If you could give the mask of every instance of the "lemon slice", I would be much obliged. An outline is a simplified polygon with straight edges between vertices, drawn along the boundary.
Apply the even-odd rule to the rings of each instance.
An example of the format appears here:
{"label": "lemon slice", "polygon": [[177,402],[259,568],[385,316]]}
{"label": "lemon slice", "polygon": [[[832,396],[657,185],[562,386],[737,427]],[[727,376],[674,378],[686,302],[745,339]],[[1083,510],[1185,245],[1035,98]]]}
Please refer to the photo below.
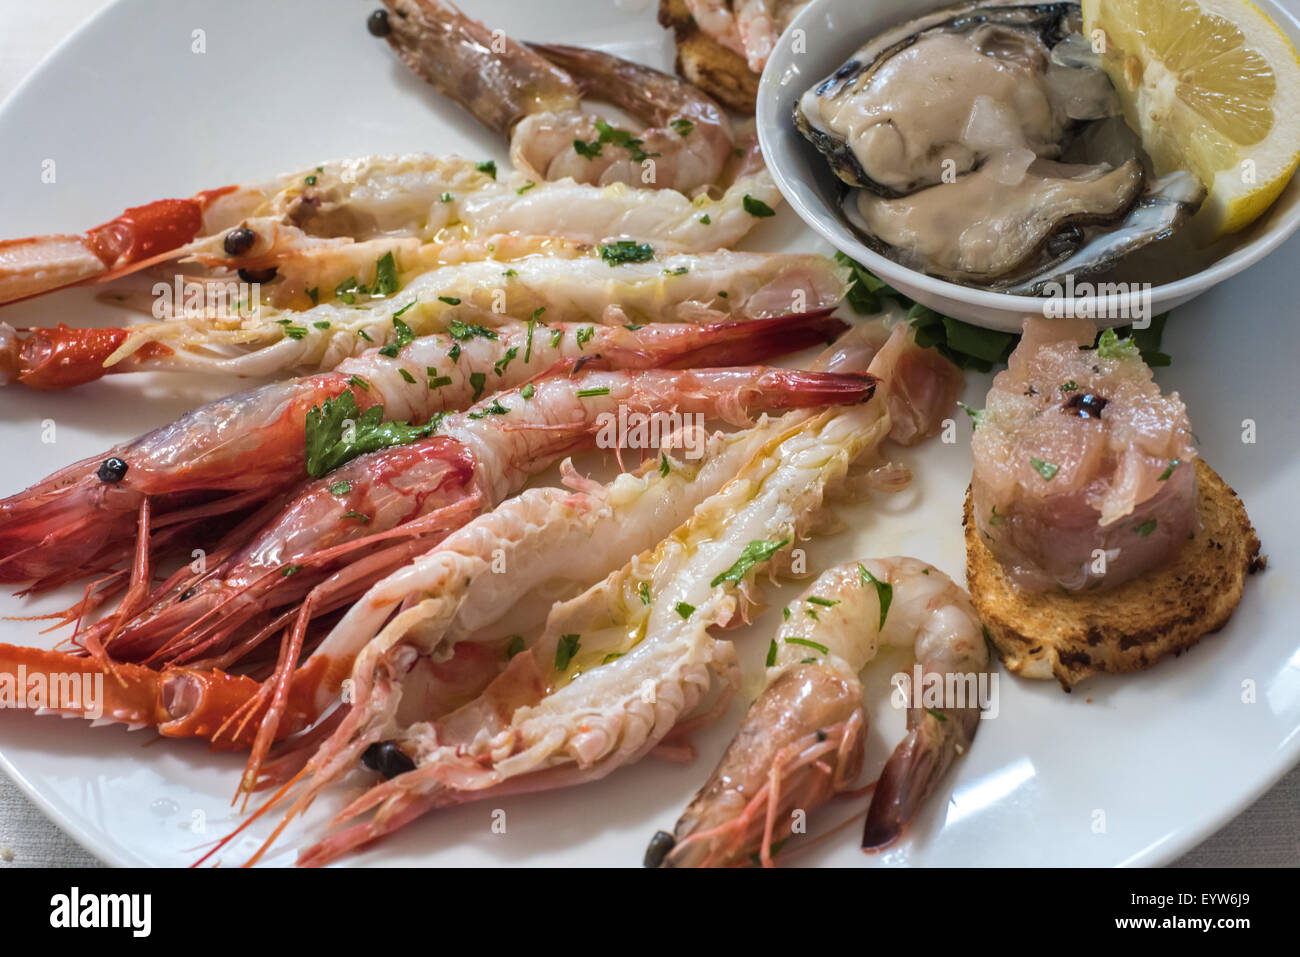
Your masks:
{"label": "lemon slice", "polygon": [[1102,55],[1103,65],[1119,93],[1129,125],[1139,132],[1159,176],[1177,169],[1190,169],[1208,187],[1209,195],[1195,225],[1208,242],[1241,229],[1264,213],[1284,188],[1300,162],[1300,56],[1288,38],[1263,12],[1246,0],[1082,0],[1086,32]]}

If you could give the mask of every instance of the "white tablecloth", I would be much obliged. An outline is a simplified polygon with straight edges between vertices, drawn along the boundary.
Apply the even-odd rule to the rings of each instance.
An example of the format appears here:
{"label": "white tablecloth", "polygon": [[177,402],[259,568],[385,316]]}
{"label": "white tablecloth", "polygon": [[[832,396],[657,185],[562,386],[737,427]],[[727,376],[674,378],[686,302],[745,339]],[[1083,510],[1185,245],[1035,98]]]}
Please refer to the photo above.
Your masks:
{"label": "white tablecloth", "polygon": [[[1176,862],[1176,866],[1300,866],[1300,767],[1285,777],[1258,802],[1201,845]],[[109,0],[41,0],[35,3],[15,2],[0,4],[0,98],[6,97],[55,45],[83,21],[106,5]],[[97,861],[41,814],[41,812],[0,772],[0,867],[31,866],[97,866]]]}

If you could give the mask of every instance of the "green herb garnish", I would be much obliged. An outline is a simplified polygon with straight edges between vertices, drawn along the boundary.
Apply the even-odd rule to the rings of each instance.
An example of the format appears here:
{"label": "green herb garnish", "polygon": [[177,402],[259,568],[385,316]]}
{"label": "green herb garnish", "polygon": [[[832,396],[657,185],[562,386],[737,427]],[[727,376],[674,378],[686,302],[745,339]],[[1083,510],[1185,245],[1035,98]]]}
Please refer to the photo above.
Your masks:
{"label": "green herb garnish", "polygon": [[1157,520],[1153,518],[1146,521],[1134,527],[1134,532],[1140,537],[1147,537],[1157,526]]}
{"label": "green herb garnish", "polygon": [[775,212],[771,207],[762,201],[755,198],[748,194],[745,194],[742,201],[743,208],[747,213],[756,218],[764,218],[774,216]]}
{"label": "green herb garnish", "polygon": [[567,634],[561,636],[557,645],[555,660],[555,666],[558,671],[565,671],[580,647],[580,634]]}
{"label": "green herb garnish", "polygon": [[889,608],[892,601],[893,589],[892,585],[879,581],[860,561],[858,565],[863,587],[870,583],[875,586],[880,608],[880,615],[878,625],[878,630],[883,630]]}
{"label": "green herb garnish", "polygon": [[799,638],[787,638],[783,640],[788,644],[794,644],[811,648],[824,655],[829,654],[829,647],[810,640]]}
{"label": "green herb garnish", "polygon": [[[408,444],[429,435],[435,427],[434,422],[419,427],[403,421],[382,422],[384,407],[376,405],[361,413],[352,392],[344,392],[331,399],[326,399],[322,406],[313,406],[306,414],[305,442],[307,473],[314,478],[319,478],[360,455],[379,450]],[[349,435],[345,425],[349,419],[354,423]]]}
{"label": "green herb garnish", "polygon": [[1035,457],[1031,457],[1030,462],[1031,466],[1036,470],[1045,481],[1050,481],[1059,473],[1059,465],[1042,460]]}
{"label": "green herb garnish", "polygon": [[745,546],[736,562],[727,570],[714,578],[709,587],[716,587],[724,582],[739,582],[755,565],[768,560],[792,540],[788,537],[778,542],[769,542],[761,540],[753,540]]}
{"label": "green herb garnish", "polygon": [[600,246],[600,257],[611,266],[648,261],[654,257],[654,250],[649,244],[639,243],[632,240],[620,240],[613,243]]}
{"label": "green herb garnish", "polygon": [[674,607],[674,610],[678,613],[681,618],[686,619],[695,611],[695,607],[683,601],[678,601]]}

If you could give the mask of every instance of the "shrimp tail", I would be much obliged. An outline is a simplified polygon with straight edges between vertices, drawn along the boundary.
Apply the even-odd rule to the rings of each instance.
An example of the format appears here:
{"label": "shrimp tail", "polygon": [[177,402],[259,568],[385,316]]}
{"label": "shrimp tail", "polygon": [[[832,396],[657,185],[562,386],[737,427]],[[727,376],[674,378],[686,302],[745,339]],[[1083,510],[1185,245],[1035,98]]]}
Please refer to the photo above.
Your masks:
{"label": "shrimp tail", "polygon": [[384,0],[389,30],[386,37],[394,52],[414,73],[469,111],[478,120],[496,133],[507,136],[518,121],[544,103],[546,108],[562,108],[577,104],[580,90],[568,74],[499,31],[492,31],[443,0]]}
{"label": "shrimp tail", "polygon": [[882,850],[898,839],[957,755],[969,747],[979,723],[979,710],[970,708],[950,709],[908,709],[908,732],[890,756],[876,784],[864,827],[862,842],[863,851]]}
{"label": "shrimp tail", "polygon": [[830,315],[830,309],[812,313],[783,316],[766,319],[729,321],[708,326],[701,345],[688,340],[681,343],[673,342],[668,349],[656,352],[655,366],[671,369],[716,366],[747,365],[829,342],[846,329],[846,324]]}

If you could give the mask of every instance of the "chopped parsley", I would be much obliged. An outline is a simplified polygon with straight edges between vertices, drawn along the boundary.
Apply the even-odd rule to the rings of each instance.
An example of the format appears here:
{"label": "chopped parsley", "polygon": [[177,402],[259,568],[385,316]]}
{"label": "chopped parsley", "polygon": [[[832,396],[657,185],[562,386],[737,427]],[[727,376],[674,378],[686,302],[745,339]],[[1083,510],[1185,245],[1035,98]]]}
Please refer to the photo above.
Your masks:
{"label": "chopped parsley", "polygon": [[506,407],[502,406],[499,399],[494,399],[492,403],[479,412],[473,412],[468,414],[468,418],[476,420],[481,419],[489,415],[506,415],[510,410]]}
{"label": "chopped parsley", "polygon": [[523,186],[516,190],[517,195],[521,195],[537,185],[534,181],[529,181]]}
{"label": "chopped parsley", "polygon": [[478,324],[469,324],[453,319],[449,326],[448,333],[454,341],[463,342],[478,337],[494,340],[499,338],[496,332]]}
{"label": "chopped parsley", "polygon": [[837,600],[831,600],[815,596],[811,596],[806,600],[810,603],[819,605],[825,607],[834,607],[841,602]]}
{"label": "chopped parsley", "polygon": [[555,659],[555,666],[557,670],[562,672],[566,670],[580,647],[580,634],[566,634],[561,636],[557,645]]}
{"label": "chopped parsley", "polygon": [[771,207],[762,201],[755,198],[748,194],[745,194],[742,201],[743,208],[747,213],[756,218],[764,218],[774,216],[775,212]]}
{"label": "chopped parsley", "polygon": [[684,138],[690,135],[694,128],[693,122],[687,119],[679,117],[670,121],[670,127],[682,137]]}
{"label": "chopped parsley", "polygon": [[480,162],[475,165],[476,170],[480,172],[488,175],[495,180],[497,173],[497,168],[494,160],[488,160]]}
{"label": "chopped parsley", "polygon": [[704,214],[698,220],[701,224],[706,225],[711,225],[711,219],[708,214]]}
{"label": "chopped parsley", "polygon": [[[322,406],[313,406],[306,414],[305,443],[307,473],[314,478],[319,478],[360,455],[379,450],[408,444],[431,434],[437,423],[415,426],[403,421],[383,421],[384,407],[376,405],[361,413],[352,392],[344,392],[331,399],[326,399]],[[354,424],[350,430],[345,427],[349,420]]]}
{"label": "chopped parsley", "polygon": [[535,393],[535,386],[531,383],[527,383],[520,391],[521,397],[525,400],[530,400]]}
{"label": "chopped parsley", "polygon": [[1059,465],[1045,461],[1035,457],[1031,457],[1030,462],[1031,466],[1036,470],[1045,481],[1050,481],[1058,474],[1060,467]]}
{"label": "chopped parsley", "polygon": [[648,606],[651,604],[651,600],[649,583],[644,581],[639,584],[638,590],[638,594],[644,606]]}
{"label": "chopped parsley", "polygon": [[610,394],[610,387],[597,387],[577,390],[577,398],[587,398],[592,397],[605,396]]}
{"label": "chopped parsley", "polygon": [[470,374],[469,380],[473,390],[472,401],[477,401],[483,393],[486,385],[486,375],[481,372],[474,372]]}
{"label": "chopped parsley", "polygon": [[695,610],[695,607],[683,601],[678,601],[674,607],[674,609],[682,619],[688,619]]}
{"label": "chopped parsley", "polygon": [[389,296],[399,291],[400,287],[393,253],[389,251],[377,260],[375,278],[370,289],[371,294],[377,296]]}
{"label": "chopped parsley", "polygon": [[649,244],[639,243],[633,240],[620,240],[613,243],[600,246],[600,257],[611,266],[648,261],[654,257],[654,250]]}
{"label": "chopped parsley", "polygon": [[829,647],[810,640],[799,638],[787,638],[783,640],[788,644],[794,644],[811,648],[824,655],[829,654]]}
{"label": "chopped parsley", "polygon": [[865,588],[868,583],[874,584],[876,590],[880,611],[878,630],[882,630],[892,601],[893,589],[892,585],[880,581],[859,561],[858,566],[861,579],[861,584]]}
{"label": "chopped parsley", "polygon": [[590,142],[585,142],[580,139],[574,138],[573,143],[574,151],[580,156],[587,159],[593,159],[601,156],[601,145],[599,140],[595,140]]}
{"label": "chopped parsley", "polygon": [[328,490],[332,495],[339,496],[346,495],[351,491],[352,487],[351,483],[345,479],[334,483],[328,486]]}
{"label": "chopped parsley", "polygon": [[399,368],[399,373],[404,380],[410,384],[414,384],[416,380],[412,374],[404,368]]}
{"label": "chopped parsley", "polygon": [[1146,521],[1134,527],[1133,531],[1140,537],[1147,537],[1157,526],[1157,520],[1153,518]]}
{"label": "chopped parsley", "polygon": [[634,160],[639,163],[649,158],[658,157],[659,153],[646,153],[642,148],[644,141],[631,135],[628,131],[615,128],[604,120],[596,119],[595,124],[598,134],[598,143],[607,143],[629,150]]}
{"label": "chopped parsley", "polygon": [[288,565],[283,567],[281,572],[282,576],[287,577],[296,573],[302,569],[302,565]]}
{"label": "chopped parsley", "polygon": [[355,510],[350,510],[342,515],[343,518],[355,518],[363,524],[366,524],[372,521],[371,517]]}
{"label": "chopped parsley", "polygon": [[441,388],[451,384],[453,379],[449,376],[434,376],[429,379],[428,385],[431,390]]}
{"label": "chopped parsley", "polygon": [[438,301],[454,306],[462,304],[460,298],[448,296],[438,296]]}
{"label": "chopped parsley", "polygon": [[412,328],[397,316],[392,316],[392,322],[395,332],[395,339],[378,350],[379,354],[389,358],[395,358],[401,349],[412,342],[416,338]]}
{"label": "chopped parsley", "polygon": [[745,546],[736,562],[727,570],[721,573],[711,581],[710,587],[716,587],[724,582],[739,582],[755,565],[768,560],[783,547],[790,543],[791,539],[787,537],[778,542],[769,542],[761,540],[753,540]]}
{"label": "chopped parsley", "polygon": [[1165,481],[1169,479],[1175,470],[1182,462],[1177,458],[1175,458],[1170,460],[1166,468],[1160,476],[1159,475],[1158,481]]}
{"label": "chopped parsley", "polygon": [[659,473],[662,477],[667,477],[670,473],[670,465],[665,453],[661,452],[661,462],[658,469]]}
{"label": "chopped parsley", "polygon": [[772,667],[776,663],[778,652],[778,648],[774,638],[770,642],[766,658],[766,667]]}
{"label": "chopped parsley", "polygon": [[511,635],[507,643],[505,649],[507,660],[511,659],[526,649],[523,637],[519,635]]}
{"label": "chopped parsley", "polygon": [[498,377],[503,377],[506,370],[509,364],[518,354],[518,347],[510,347],[503,356],[494,363],[494,370]]}
{"label": "chopped parsley", "polygon": [[584,345],[592,339],[594,335],[594,327],[589,326],[579,329],[576,334],[576,341],[580,351],[583,349]]}

